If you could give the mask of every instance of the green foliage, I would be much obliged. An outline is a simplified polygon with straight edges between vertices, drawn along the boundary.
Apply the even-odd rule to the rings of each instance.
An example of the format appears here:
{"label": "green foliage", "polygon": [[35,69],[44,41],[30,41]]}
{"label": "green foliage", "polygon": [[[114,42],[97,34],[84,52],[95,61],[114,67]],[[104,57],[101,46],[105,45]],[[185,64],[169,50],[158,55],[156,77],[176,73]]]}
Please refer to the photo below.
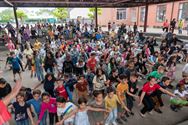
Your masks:
{"label": "green foliage", "polygon": [[17,11],[16,9],[17,17],[22,21],[27,18],[27,16],[25,12],[26,11],[20,10],[18,9]]}
{"label": "green foliage", "polygon": [[[95,8],[89,8],[89,11],[88,16],[90,19],[94,19],[95,15]],[[99,16],[100,15],[102,14],[102,9],[101,8],[97,8],[97,12]]]}
{"label": "green foliage", "polygon": [[57,8],[52,11],[53,16],[57,18],[62,20],[63,19],[67,18],[68,16],[68,12],[67,8]]}
{"label": "green foliage", "polygon": [[11,9],[6,9],[0,12],[0,16],[1,20],[5,21],[6,22],[11,20],[14,19],[13,10]]}

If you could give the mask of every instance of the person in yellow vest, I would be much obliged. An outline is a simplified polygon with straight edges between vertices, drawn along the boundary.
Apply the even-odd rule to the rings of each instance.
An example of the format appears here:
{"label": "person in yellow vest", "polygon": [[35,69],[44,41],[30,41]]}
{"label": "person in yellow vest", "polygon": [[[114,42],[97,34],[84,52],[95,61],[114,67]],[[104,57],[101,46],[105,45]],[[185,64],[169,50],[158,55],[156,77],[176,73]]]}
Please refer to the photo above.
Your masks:
{"label": "person in yellow vest", "polygon": [[182,34],[183,26],[183,20],[181,18],[178,22],[178,34]]}

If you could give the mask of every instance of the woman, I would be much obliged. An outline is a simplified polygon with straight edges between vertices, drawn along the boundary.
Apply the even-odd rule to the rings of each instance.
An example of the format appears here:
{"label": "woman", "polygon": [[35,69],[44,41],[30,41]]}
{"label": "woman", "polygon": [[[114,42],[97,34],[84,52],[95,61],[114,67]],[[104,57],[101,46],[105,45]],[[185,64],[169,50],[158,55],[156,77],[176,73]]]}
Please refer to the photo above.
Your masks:
{"label": "woman", "polygon": [[139,107],[143,102],[144,106],[140,111],[140,115],[143,117],[145,117],[145,113],[148,112],[150,112],[151,114],[151,112],[154,108],[154,103],[152,99],[152,97],[156,95],[156,91],[159,90],[164,93],[169,95],[170,96],[175,97],[175,95],[168,91],[164,89],[158,84],[156,84],[157,82],[155,77],[151,76],[147,79],[150,80],[144,84],[142,90],[139,94],[140,96]]}
{"label": "woman", "polygon": [[103,92],[103,95],[105,90],[105,85],[107,81],[106,78],[106,77],[102,69],[98,68],[96,71],[96,74],[93,79],[94,90],[98,90]]}

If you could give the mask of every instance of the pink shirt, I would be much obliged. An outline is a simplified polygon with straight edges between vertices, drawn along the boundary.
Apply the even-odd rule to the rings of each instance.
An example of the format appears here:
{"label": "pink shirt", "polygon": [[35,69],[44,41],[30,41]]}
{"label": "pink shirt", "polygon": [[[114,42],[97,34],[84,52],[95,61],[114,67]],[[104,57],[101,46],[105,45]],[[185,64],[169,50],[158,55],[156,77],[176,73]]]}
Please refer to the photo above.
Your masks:
{"label": "pink shirt", "polygon": [[3,101],[0,100],[0,108],[1,106],[0,115],[0,125],[1,125],[7,122],[11,119],[11,115],[8,111],[6,106],[3,102]]}
{"label": "pink shirt", "polygon": [[51,113],[56,113],[57,112],[56,99],[54,98],[50,98],[50,99],[49,103],[46,103],[42,102],[41,107],[40,115],[39,116],[39,120],[41,120],[46,110],[48,110],[50,114]]}

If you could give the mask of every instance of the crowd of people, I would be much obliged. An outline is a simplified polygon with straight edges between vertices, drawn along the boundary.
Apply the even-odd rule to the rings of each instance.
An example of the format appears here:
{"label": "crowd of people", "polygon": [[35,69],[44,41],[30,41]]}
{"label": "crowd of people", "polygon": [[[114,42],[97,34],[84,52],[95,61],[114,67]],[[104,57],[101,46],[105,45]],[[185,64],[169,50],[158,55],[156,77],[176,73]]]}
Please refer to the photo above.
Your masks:
{"label": "crowd of people", "polygon": [[[95,28],[93,24],[89,25],[87,24],[81,25],[80,21],[74,22],[69,22],[61,25],[52,24],[37,24],[34,26],[25,25],[20,27],[16,40],[9,38],[6,44],[9,51],[6,62],[5,68],[13,71],[13,80],[18,84],[11,90],[10,84],[3,78],[0,79],[0,98],[1,96],[0,106],[8,107],[13,112],[16,125],[26,125],[33,124],[47,125],[49,121],[49,125],[88,125],[93,124],[97,125],[124,124],[130,116],[134,115],[133,107],[136,105],[143,106],[139,112],[141,117],[146,117],[146,112],[151,114],[153,110],[159,113],[163,112],[160,108],[164,105],[162,95],[165,94],[170,96],[169,101],[171,109],[176,112],[183,106],[188,106],[188,72],[186,66],[182,73],[182,80],[176,85],[171,84],[176,78],[176,64],[188,61],[187,54],[187,48],[183,45],[183,41],[178,39],[171,29],[163,36],[160,45],[155,37],[147,37],[142,31],[138,31],[136,25],[132,30],[124,24],[120,26],[117,32],[112,28],[107,32],[102,31],[101,27]],[[21,89],[19,80],[25,79],[21,76],[26,70],[30,71],[31,80],[36,76],[39,82],[33,89],[24,86]],[[9,113],[5,110],[0,113],[0,124],[4,124],[8,121],[10,116],[2,116],[3,112]],[[12,95],[10,101],[5,101],[8,95]],[[16,37],[14,32],[10,32],[12,37]],[[137,84],[141,82],[146,82],[143,84]],[[15,100],[10,103],[11,99]],[[39,88],[42,84],[42,89]],[[8,24],[11,28],[11,24]]]}

